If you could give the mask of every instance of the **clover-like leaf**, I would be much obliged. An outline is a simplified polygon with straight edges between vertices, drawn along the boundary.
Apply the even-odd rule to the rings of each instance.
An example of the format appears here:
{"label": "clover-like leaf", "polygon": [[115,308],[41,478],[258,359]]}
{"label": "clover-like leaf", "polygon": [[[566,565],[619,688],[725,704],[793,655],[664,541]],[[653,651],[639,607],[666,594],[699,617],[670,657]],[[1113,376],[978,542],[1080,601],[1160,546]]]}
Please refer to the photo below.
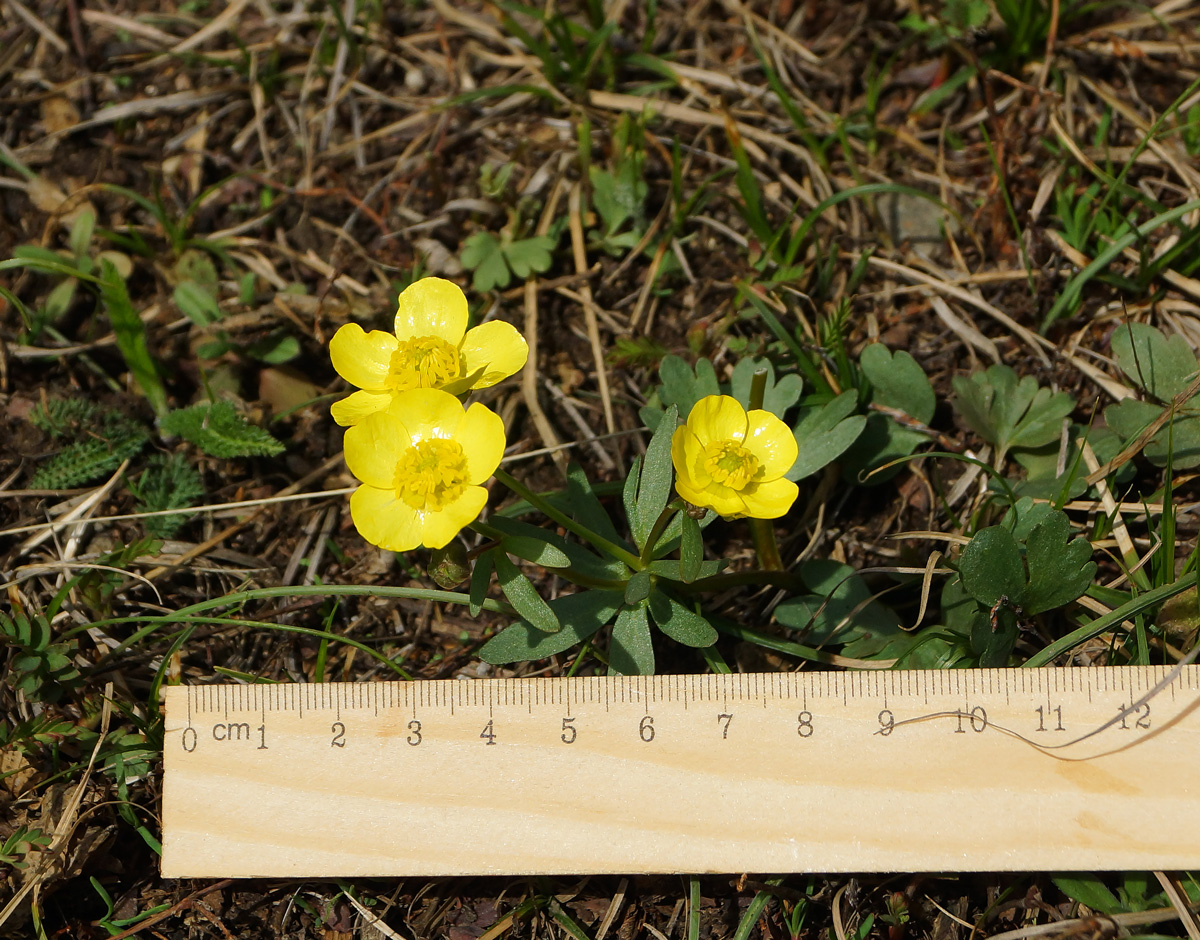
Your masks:
{"label": "clover-like leaf", "polygon": [[936,399],[932,386],[920,366],[910,354],[902,350],[892,353],[883,343],[875,343],[864,348],[860,356],[860,366],[873,388],[872,401],[877,404],[901,410],[924,425],[932,421],[936,407]]}
{"label": "clover-like leaf", "polygon": [[[1200,465],[1200,399],[1194,398],[1169,419],[1144,447],[1143,454],[1157,466],[1165,466],[1169,459],[1174,469],[1188,469]],[[1106,407],[1104,414],[1106,423],[1126,441],[1134,439],[1162,414],[1163,406],[1130,398]]]}
{"label": "clover-like leaf", "polygon": [[759,369],[766,369],[767,373],[763,398],[762,408],[782,418],[785,412],[798,401],[803,387],[802,381],[798,375],[790,374],[776,380],[774,367],[770,361],[765,359],[743,358],[736,365],[731,376],[730,385],[730,394],[746,408],[750,408],[750,394],[754,374]]}
{"label": "clover-like leaf", "polygon": [[965,592],[986,608],[995,607],[1004,597],[1013,605],[1022,605],[1027,581],[1018,543],[1007,529],[1001,526],[994,526],[978,531],[959,557],[959,570]]}
{"label": "clover-like leaf", "polygon": [[955,377],[952,383],[956,394],[954,405],[969,426],[986,441],[996,447],[998,463],[1012,447],[1036,448],[1050,443],[1060,437],[1063,419],[1074,409],[1074,399],[1068,394],[1039,387],[1032,375],[1018,379],[1016,373],[1008,366],[996,364],[967,378]]}
{"label": "clover-like leaf", "polygon": [[551,253],[555,245],[555,239],[546,235],[517,240],[503,244],[504,257],[514,273],[521,278],[527,278],[532,273],[545,273],[552,265]]}
{"label": "clover-like leaf", "polygon": [[474,272],[473,286],[476,291],[483,292],[498,288],[506,288],[511,279],[509,268],[506,262],[500,240],[490,232],[482,231],[473,234],[463,242],[461,259],[463,266]]}
{"label": "clover-like leaf", "polygon": [[1145,323],[1128,323],[1120,326],[1112,335],[1111,344],[1118,366],[1139,387],[1160,402],[1167,402],[1185,390],[1197,371],[1196,357],[1186,340],[1178,333],[1168,336]]}
{"label": "clover-like leaf", "polygon": [[1090,560],[1093,550],[1089,541],[1081,536],[1070,539],[1069,520],[1062,511],[1053,511],[1041,522],[1033,527],[1026,543],[1026,557],[1029,573],[1029,584],[1021,605],[1026,615],[1032,615],[1065,605],[1081,596],[1089,587],[1097,569],[1096,563]]}

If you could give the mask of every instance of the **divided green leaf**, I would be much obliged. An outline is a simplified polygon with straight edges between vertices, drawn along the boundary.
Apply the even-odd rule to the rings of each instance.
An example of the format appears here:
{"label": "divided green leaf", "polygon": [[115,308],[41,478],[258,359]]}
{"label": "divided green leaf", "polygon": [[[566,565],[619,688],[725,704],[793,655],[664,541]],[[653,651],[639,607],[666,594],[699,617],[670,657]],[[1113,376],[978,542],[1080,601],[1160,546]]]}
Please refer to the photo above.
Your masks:
{"label": "divided green leaf", "polygon": [[1065,392],[1052,393],[1049,389],[1039,387],[1032,375],[1018,379],[1016,373],[1008,366],[996,364],[967,378],[955,377],[952,383],[957,396],[954,405],[964,419],[983,439],[997,448],[997,464],[1011,448],[1037,448],[1057,440],[1062,432],[1062,421],[1074,410],[1075,400]]}
{"label": "divided green leaf", "polygon": [[228,401],[208,402],[169,412],[161,419],[160,426],[164,434],[180,436],[201,448],[207,455],[219,458],[258,456],[273,456],[283,452],[285,446],[264,430],[248,423]]}
{"label": "divided green leaf", "polygon": [[559,633],[562,625],[552,609],[529,580],[516,566],[503,551],[495,553],[494,562],[498,582],[506,597],[520,616],[533,627],[543,633]]}

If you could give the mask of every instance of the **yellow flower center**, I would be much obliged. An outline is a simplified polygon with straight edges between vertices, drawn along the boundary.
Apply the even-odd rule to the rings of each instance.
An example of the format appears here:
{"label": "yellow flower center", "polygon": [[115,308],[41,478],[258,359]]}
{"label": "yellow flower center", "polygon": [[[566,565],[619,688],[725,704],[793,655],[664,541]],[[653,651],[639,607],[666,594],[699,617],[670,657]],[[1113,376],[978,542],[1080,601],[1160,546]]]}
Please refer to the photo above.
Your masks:
{"label": "yellow flower center", "polygon": [[759,460],[737,441],[730,439],[708,443],[704,448],[704,467],[714,481],[736,490],[741,490],[752,480],[759,468]]}
{"label": "yellow flower center", "polygon": [[460,362],[458,349],[439,337],[425,336],[402,341],[391,356],[387,386],[397,392],[417,388],[440,388],[459,377]]}
{"label": "yellow flower center", "polygon": [[416,511],[439,511],[460,497],[468,485],[466,460],[461,446],[453,440],[431,439],[419,442],[405,452],[397,463],[394,484],[397,497]]}

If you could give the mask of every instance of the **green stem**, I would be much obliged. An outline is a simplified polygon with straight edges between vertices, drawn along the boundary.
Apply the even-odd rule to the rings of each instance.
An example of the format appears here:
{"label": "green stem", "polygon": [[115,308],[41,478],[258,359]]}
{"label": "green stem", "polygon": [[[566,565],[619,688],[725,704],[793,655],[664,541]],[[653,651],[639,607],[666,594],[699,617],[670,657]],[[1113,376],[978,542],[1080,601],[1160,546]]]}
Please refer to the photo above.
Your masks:
{"label": "green stem", "polygon": [[662,511],[654,523],[642,551],[641,557],[642,567],[648,565],[653,558],[653,550],[660,536],[667,526],[671,518],[677,510],[668,504]]}
{"label": "green stem", "polygon": [[730,674],[732,670],[718,651],[715,646],[699,648],[712,672],[716,674]]}
{"label": "green stem", "polygon": [[[397,597],[467,605],[472,601],[468,594],[432,589],[389,586],[324,584],[326,585],[300,585],[255,589],[225,595],[196,603],[169,614],[157,617],[141,616],[110,618],[86,624],[67,632],[64,637],[87,628],[130,623],[147,623],[147,626],[137,631],[113,649],[107,652],[100,662],[105,662],[163,626],[175,623],[212,609],[245,603],[249,601],[281,597],[324,596],[356,596]],[[486,598],[481,605],[485,609],[512,617],[518,616],[509,604]],[[311,633],[317,636],[329,636],[324,630],[288,627],[298,632]],[[346,637],[339,637],[340,642],[356,645]]]}
{"label": "green stem", "polygon": [[[785,567],[781,559],[773,523],[769,520],[750,518],[750,526],[760,564],[763,569],[770,571],[784,571]],[[768,372],[764,367],[753,372],[749,397],[749,410],[759,410],[763,408]]]}
{"label": "green stem", "polygon": [[548,517],[587,542],[621,561],[635,571],[641,570],[646,566],[639,557],[576,521],[557,509],[546,500],[519,482],[504,470],[497,468],[494,474],[495,478],[513,492],[524,499]]}

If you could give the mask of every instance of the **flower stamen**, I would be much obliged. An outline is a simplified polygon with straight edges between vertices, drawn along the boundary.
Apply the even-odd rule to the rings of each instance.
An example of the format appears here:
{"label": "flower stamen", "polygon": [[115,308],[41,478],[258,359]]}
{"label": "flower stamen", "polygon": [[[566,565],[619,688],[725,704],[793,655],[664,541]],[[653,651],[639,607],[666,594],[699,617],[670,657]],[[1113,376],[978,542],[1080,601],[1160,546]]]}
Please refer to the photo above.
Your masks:
{"label": "flower stamen", "polygon": [[466,459],[461,446],[457,441],[436,438],[421,441],[402,454],[396,466],[394,484],[396,496],[414,510],[437,512],[460,498],[468,485]]}
{"label": "flower stamen", "polygon": [[714,481],[736,490],[741,490],[752,480],[759,470],[759,460],[737,440],[727,439],[708,443],[704,448],[704,468]]}
{"label": "flower stamen", "polygon": [[416,388],[438,388],[448,384],[459,377],[460,359],[458,349],[443,339],[433,336],[422,336],[400,342],[398,347],[391,355],[386,386],[396,391],[403,391]]}

